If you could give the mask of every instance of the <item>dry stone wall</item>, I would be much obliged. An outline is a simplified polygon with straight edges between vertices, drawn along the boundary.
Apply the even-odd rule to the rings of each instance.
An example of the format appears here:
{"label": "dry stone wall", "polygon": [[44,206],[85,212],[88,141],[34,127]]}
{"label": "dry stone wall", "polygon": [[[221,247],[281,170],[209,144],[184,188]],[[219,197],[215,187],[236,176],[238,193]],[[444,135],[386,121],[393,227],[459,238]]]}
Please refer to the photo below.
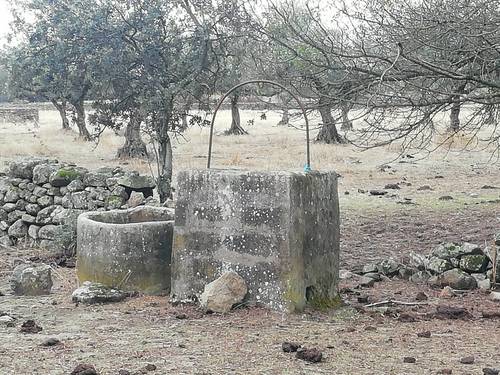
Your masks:
{"label": "dry stone wall", "polygon": [[100,211],[130,207],[145,203],[156,204],[153,197],[154,182],[151,177],[140,175],[136,172],[126,172],[120,167],[103,167],[93,171],[71,164],[48,159],[25,159],[11,162],[7,171],[0,173],[0,248],[20,244],[28,246],[38,246],[52,251],[56,254],[73,252],[75,247],[76,233],[76,220],[79,214],[86,211]]}

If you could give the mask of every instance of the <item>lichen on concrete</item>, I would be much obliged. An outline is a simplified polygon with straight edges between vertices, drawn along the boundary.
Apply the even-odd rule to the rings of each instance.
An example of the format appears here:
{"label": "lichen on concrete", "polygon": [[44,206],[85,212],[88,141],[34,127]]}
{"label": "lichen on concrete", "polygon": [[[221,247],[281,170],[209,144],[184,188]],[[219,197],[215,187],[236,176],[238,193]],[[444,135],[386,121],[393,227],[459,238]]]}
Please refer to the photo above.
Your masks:
{"label": "lichen on concrete", "polygon": [[307,304],[315,306],[336,305],[337,295],[339,251],[339,214],[337,188],[337,175],[332,173],[251,172],[228,170],[196,170],[181,172],[178,177],[178,198],[176,208],[172,266],[172,293],[176,298],[185,299],[199,296],[205,286],[227,271],[235,271],[244,278],[249,288],[248,295],[249,302],[258,302],[276,310],[289,311],[302,311]]}

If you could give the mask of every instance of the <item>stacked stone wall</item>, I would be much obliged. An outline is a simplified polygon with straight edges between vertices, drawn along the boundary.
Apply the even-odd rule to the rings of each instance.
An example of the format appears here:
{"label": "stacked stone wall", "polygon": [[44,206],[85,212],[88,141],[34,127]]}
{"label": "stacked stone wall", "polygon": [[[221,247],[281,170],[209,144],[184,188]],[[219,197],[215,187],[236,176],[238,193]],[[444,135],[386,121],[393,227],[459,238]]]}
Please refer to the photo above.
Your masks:
{"label": "stacked stone wall", "polygon": [[79,214],[86,211],[100,211],[125,208],[151,202],[155,185],[152,177],[140,175],[136,172],[126,172],[120,167],[103,167],[93,171],[71,164],[48,159],[23,159],[23,160],[11,162],[7,171],[0,173],[0,247],[19,245],[36,246],[54,251],[54,253],[72,253],[75,247],[76,235],[76,220]]}

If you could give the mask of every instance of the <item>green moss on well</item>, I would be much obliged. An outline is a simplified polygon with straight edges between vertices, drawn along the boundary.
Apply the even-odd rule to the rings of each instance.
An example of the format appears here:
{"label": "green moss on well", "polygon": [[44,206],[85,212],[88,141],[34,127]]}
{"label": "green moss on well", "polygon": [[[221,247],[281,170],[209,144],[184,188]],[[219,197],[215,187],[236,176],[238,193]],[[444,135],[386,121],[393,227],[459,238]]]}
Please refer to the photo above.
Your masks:
{"label": "green moss on well", "polygon": [[308,299],[308,305],[314,309],[321,310],[337,309],[343,306],[343,302],[340,295],[333,297],[327,297],[315,294]]}

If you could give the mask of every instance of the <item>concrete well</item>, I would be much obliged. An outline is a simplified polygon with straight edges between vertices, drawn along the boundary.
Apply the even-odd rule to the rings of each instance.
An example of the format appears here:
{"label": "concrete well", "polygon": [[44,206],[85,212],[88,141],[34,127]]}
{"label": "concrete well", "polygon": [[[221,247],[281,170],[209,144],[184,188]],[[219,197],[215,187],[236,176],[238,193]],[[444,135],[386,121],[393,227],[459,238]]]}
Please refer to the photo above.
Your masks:
{"label": "concrete well", "polygon": [[172,262],[172,295],[180,299],[191,298],[202,293],[205,285],[218,277],[226,270],[235,271],[245,279],[249,289],[248,298],[250,302],[259,302],[273,309],[283,311],[300,311],[308,304],[314,307],[327,307],[335,305],[338,299],[339,229],[339,214],[337,184],[337,175],[333,173],[320,173],[256,172],[206,169],[181,172],[178,176],[178,198],[176,206]]}
{"label": "concrete well", "polygon": [[170,271],[173,229],[173,209],[142,206],[126,210],[115,210],[104,212],[90,212],[82,214],[78,217],[77,230],[77,275],[80,282],[89,281],[99,282],[110,287],[116,287],[126,290],[143,292],[147,294],[158,294],[170,291]]}

